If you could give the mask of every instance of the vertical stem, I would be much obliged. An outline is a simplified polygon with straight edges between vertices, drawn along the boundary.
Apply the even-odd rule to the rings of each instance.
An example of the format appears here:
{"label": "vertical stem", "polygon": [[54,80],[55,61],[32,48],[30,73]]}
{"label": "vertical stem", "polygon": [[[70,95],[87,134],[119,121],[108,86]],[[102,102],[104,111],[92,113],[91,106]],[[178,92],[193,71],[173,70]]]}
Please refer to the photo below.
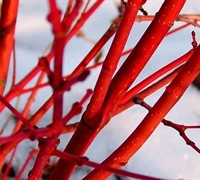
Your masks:
{"label": "vertical stem", "polygon": [[[98,80],[94,90],[94,93],[91,100],[78,128],[65,150],[65,152],[72,153],[78,155],[82,155],[90,144],[99,130],[98,126],[100,121],[98,114],[99,113],[106,93],[111,79],[115,71],[128,37],[133,24],[137,13],[144,1],[140,0],[135,1],[133,0],[129,0],[121,22],[117,31],[110,49],[107,56],[101,72]],[[59,178],[60,179],[68,179],[76,166],[75,162],[68,162],[65,160],[60,159],[56,166],[56,167],[52,174],[51,179]],[[92,125],[92,132],[87,126]],[[87,120],[87,125],[85,124]]]}
{"label": "vertical stem", "polygon": [[49,0],[50,9],[50,13],[48,17],[49,20],[52,24],[53,31],[55,39],[54,40],[54,50],[55,54],[54,65],[54,71],[52,74],[52,82],[49,83],[52,85],[53,91],[54,104],[53,113],[53,118],[52,129],[56,132],[54,133],[59,134],[62,130],[62,119],[63,99],[63,93],[60,89],[62,81],[62,70],[63,58],[63,54],[65,43],[65,35],[63,29],[63,27],[61,21],[61,11],[57,8],[56,1],[54,0]]}
{"label": "vertical stem", "polygon": [[76,0],[76,2],[73,8],[74,9],[70,9],[72,8],[72,2],[69,1],[68,4],[65,14],[63,18],[63,23],[64,29],[66,33],[70,30],[71,27],[73,22],[77,17],[79,13],[79,11],[83,3],[83,1],[81,0]]}
{"label": "vertical stem", "polygon": [[40,149],[34,165],[32,169],[29,173],[29,178],[27,179],[31,180],[38,179],[42,174],[43,170],[45,166],[48,162],[50,158],[52,152],[56,146],[57,144],[57,139],[60,134],[61,134],[62,130],[62,120],[63,98],[63,91],[61,90],[63,78],[62,73],[63,54],[65,43],[65,35],[63,29],[63,27],[61,21],[61,12],[57,7],[56,1],[54,0],[49,0],[50,12],[48,16],[48,20],[51,22],[54,35],[54,47],[53,45],[55,55],[54,64],[54,70],[52,74],[50,74],[51,78],[49,80],[53,90],[53,101],[54,105],[53,110],[53,120],[52,124],[51,131],[53,131],[54,136],[50,136],[40,142]]}
{"label": "vertical stem", "polygon": [[106,57],[100,74],[96,84],[95,86],[94,93],[89,104],[86,112],[85,113],[85,119],[90,119],[98,114],[103,104],[104,98],[106,94],[111,80],[114,73],[116,69],[123,50],[127,41],[130,32],[132,27],[138,11],[144,2],[145,1],[139,0],[135,1],[131,0],[126,4],[126,9],[123,16],[120,24],[110,48],[110,49]]}
{"label": "vertical stem", "polygon": [[13,73],[12,78],[11,89],[16,83],[16,46],[15,48],[16,44],[14,39],[13,46]]}
{"label": "vertical stem", "polygon": [[3,0],[2,7],[0,25],[0,65],[1,69],[0,74],[0,94],[2,95],[4,91],[7,79],[7,77],[9,66],[11,54],[13,48],[14,40],[14,36],[16,20],[18,8],[18,5],[19,1],[17,0]]}
{"label": "vertical stem", "polygon": [[57,137],[55,136],[53,137],[48,137],[48,139],[43,141],[40,145],[40,149],[35,162],[34,166],[31,171],[30,171],[28,176],[28,180],[36,180],[40,178],[42,176],[43,170],[46,165],[50,159],[50,156],[56,145]]}

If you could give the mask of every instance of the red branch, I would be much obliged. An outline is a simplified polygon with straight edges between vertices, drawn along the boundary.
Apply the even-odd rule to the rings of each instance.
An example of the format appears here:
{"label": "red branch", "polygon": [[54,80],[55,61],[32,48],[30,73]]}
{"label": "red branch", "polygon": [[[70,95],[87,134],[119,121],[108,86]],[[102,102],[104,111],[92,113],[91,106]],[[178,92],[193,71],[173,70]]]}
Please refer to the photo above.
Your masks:
{"label": "red branch", "polygon": [[22,178],[21,177],[27,167],[27,166],[31,159],[35,156],[38,151],[35,149],[31,151],[28,156],[24,164],[16,177],[16,180],[21,180]]}
{"label": "red branch", "polygon": [[90,167],[92,167],[98,169],[102,169],[118,175],[130,177],[136,179],[156,180],[161,180],[163,179],[147,176],[143,175],[131,172],[130,172],[123,170],[117,169],[107,166],[90,161],[87,157],[80,157],[66,153],[56,150],[54,150],[53,155],[57,156],[61,158],[72,162],[76,162],[78,166],[86,165]]}
{"label": "red branch", "polygon": [[4,97],[0,95],[0,102],[4,104],[14,115],[15,113],[15,115],[18,119],[22,121],[26,128],[30,129],[30,130],[34,131],[33,125],[32,127],[26,118],[22,116],[22,114],[17,111],[10,103],[6,101]]}
{"label": "red branch", "polygon": [[[183,67],[178,74],[166,89],[163,94],[156,103],[150,110],[149,112],[143,120],[128,138],[124,141],[122,145],[109,156],[102,164],[116,168],[121,167],[125,162],[125,165],[128,161],[139,149],[146,141],[171,109],[178,101],[200,71],[200,60],[199,62],[200,54],[200,45],[192,56],[186,63]],[[111,174],[102,170],[94,170],[89,174],[87,175],[88,179],[93,177],[97,178],[100,176],[105,179]]]}
{"label": "red branch", "polygon": [[137,93],[142,89],[146,87],[155,80],[157,79],[174,68],[177,67],[189,59],[192,55],[194,51],[192,50],[170,63],[164,67],[160,69],[156,72],[149,76],[144,80],[142,81],[127,92],[126,93],[121,101],[120,105],[121,104],[123,104],[132,98]]}
{"label": "red branch", "polygon": [[[72,37],[77,33],[78,33],[80,29],[84,24],[92,15],[95,11],[101,4],[104,1],[102,0],[98,0],[92,5],[88,11],[83,14],[70,31],[65,38],[65,44],[67,44]],[[13,87],[11,91],[9,91],[7,95],[5,97],[7,101],[10,101],[19,94],[17,93],[19,92],[33,79],[40,71],[41,70],[39,66],[36,66],[33,70],[26,75],[22,80]],[[54,49],[52,49],[45,57],[48,62],[51,61],[54,56]],[[0,112],[6,107],[0,104]]]}
{"label": "red branch", "polygon": [[63,77],[62,74],[63,54],[65,43],[65,36],[62,25],[61,18],[61,12],[57,7],[56,1],[54,0],[49,0],[50,12],[48,16],[48,20],[51,22],[54,35],[54,47],[53,45],[55,55],[54,64],[54,70],[51,75],[50,83],[52,87],[53,91],[53,100],[54,104],[53,111],[53,117],[51,131],[52,131],[54,135],[52,136],[48,136],[48,138],[44,140],[44,142],[45,146],[42,145],[40,149],[34,165],[32,169],[29,173],[29,180],[34,179],[41,177],[42,171],[50,157],[50,154],[55,146],[58,137],[62,131],[62,121],[63,99],[63,91],[61,91],[61,86]]}
{"label": "red branch", "polygon": [[17,0],[14,1],[10,0],[3,0],[2,7],[0,25],[0,65],[1,69],[0,74],[0,94],[3,95],[7,79],[7,77],[9,66],[11,54],[14,44],[14,36],[16,21],[17,14],[19,1]]}
{"label": "red branch", "polygon": [[138,93],[126,102],[125,104],[121,105],[118,106],[114,115],[113,116],[118,114],[122,112],[132,106],[136,104],[135,103],[133,100],[135,97],[143,99],[147,97],[158,90],[165,86],[167,84],[171,82],[178,73],[182,67],[182,66],[176,69],[172,72],[170,73],[151,85],[147,87]]}
{"label": "red branch", "polygon": [[[170,0],[172,1],[167,1],[163,4],[161,8],[144,34],[136,46],[126,60],[114,77],[111,82],[109,88],[106,98],[104,102],[104,116],[108,116],[107,118],[112,117],[112,112],[114,112],[119,102],[125,93],[134,81],[138,76],[149,60],[169,30],[172,26],[175,20],[185,1],[176,1]],[[166,13],[170,10],[170,14]],[[172,7],[176,6],[176,8]],[[159,26],[159,32],[158,28]]]}
{"label": "red branch", "polygon": [[[128,3],[120,24],[113,41],[110,49],[105,60],[100,74],[95,87],[93,95],[82,120],[77,130],[65,150],[65,152],[69,152],[80,155],[84,153],[94,137],[93,133],[99,131],[90,131],[90,128],[98,128],[101,116],[98,116],[105,96],[110,82],[113,75],[115,71],[125,45],[129,34],[135,19],[137,13],[144,1],[139,0],[135,1],[131,0]],[[59,160],[51,177],[51,179],[59,178],[64,179],[69,178],[74,169],[76,164],[71,162],[69,163],[63,160]],[[64,167],[68,169],[68,171],[64,171]],[[63,169],[63,173],[59,172]]]}
{"label": "red branch", "polygon": [[119,25],[121,18],[117,18],[117,20],[116,18],[108,29],[95,45],[91,50],[81,62],[68,77],[67,79],[72,79],[77,76],[82,72],[86,69],[85,68],[89,63],[97,54],[107,42],[113,35],[116,31]]}
{"label": "red branch", "polygon": [[[54,155],[60,158],[51,175],[50,179],[69,179],[76,166],[87,165],[95,169],[83,179],[107,179],[110,174],[114,173],[134,178],[145,179],[157,179],[155,178],[120,170],[119,168],[127,163],[130,158],[138,151],[161,122],[165,125],[173,128],[178,131],[187,144],[200,153],[199,149],[191,139],[184,133],[188,129],[200,128],[200,126],[185,126],[168,121],[164,119],[165,116],[182,96],[186,89],[200,71],[200,52],[194,31],[192,34],[192,43],[193,49],[184,55],[173,61],[148,77],[130,89],[129,89],[150,59],[165,36],[178,31],[190,25],[198,26],[199,16],[195,15],[178,15],[186,0],[169,0],[164,2],[158,13],[154,16],[149,16],[142,6],[147,0],[130,0],[126,2],[121,0],[121,6],[119,10],[119,16],[115,18],[108,29],[90,51],[73,71],[71,74],[63,75],[63,56],[64,48],[67,44],[80,30],[83,25],[88,19],[99,7],[105,1],[101,0],[97,0],[93,3],[90,1],[85,2],[82,0],[69,0],[61,21],[61,12],[58,8],[55,0],[49,0],[49,11],[48,19],[52,26],[52,30],[54,38],[50,52],[41,57],[36,67],[19,82],[15,82],[16,55],[14,51],[14,64],[11,88],[4,98],[3,94],[6,82],[11,52],[14,47],[14,35],[18,4],[18,0],[11,2],[11,0],[3,0],[0,27],[0,113],[6,106],[15,115],[18,121],[11,135],[0,137],[0,169],[1,169],[8,153],[25,139],[33,140],[37,140],[39,143],[38,151],[33,150],[29,155],[18,175],[16,178],[20,179],[22,174],[31,158],[37,153],[35,163],[29,174],[28,180],[39,179],[42,175],[43,171],[48,163],[50,158]],[[115,151],[104,161],[100,164],[91,161],[86,157],[82,157],[85,152],[96,136],[109,121],[114,116],[122,112],[135,104],[139,104],[149,110],[149,112],[136,129],[123,143],[119,148]],[[100,65],[102,65],[100,74],[94,89],[94,91],[88,90],[81,100],[72,104],[70,111],[63,118],[63,95],[66,91],[70,91],[72,86],[78,82],[83,81],[89,76],[91,69]],[[130,50],[123,52],[132,27],[135,21],[153,21],[135,47]],[[52,95],[29,119],[29,112],[39,89],[49,85],[52,89]],[[163,94],[152,108],[142,100],[157,90],[165,86],[169,84]],[[11,105],[11,100],[16,97],[29,92],[31,93],[21,113]],[[59,136],[65,133],[75,132],[64,151],[64,152],[56,150],[59,140]],[[42,117],[53,105],[53,112],[52,121],[47,127],[39,128],[36,125]],[[103,46],[115,35],[104,61],[98,62],[93,66],[87,67],[90,62],[95,58],[100,59]],[[67,124],[74,116],[82,112],[82,106],[91,95],[93,95],[80,121],[73,124]],[[181,21],[187,23],[169,31],[175,21]],[[30,88],[24,88],[33,78],[37,78],[37,82],[35,86]],[[117,68],[121,55],[128,55],[121,67]],[[11,165],[11,160],[3,177],[6,178],[8,170]],[[42,79],[47,75],[47,82],[42,83]],[[137,16],[139,10],[146,16]],[[49,64],[53,58],[53,69]],[[37,77],[35,76],[41,71],[41,76]],[[13,153],[11,159],[13,160],[15,153]],[[175,68],[174,72],[169,72]]]}
{"label": "red branch", "polygon": [[[185,132],[188,129],[200,129],[200,125],[193,126],[177,124],[165,119],[163,119],[162,122],[165,126],[167,126],[171,127],[179,132],[180,136],[183,138],[187,145],[191,146],[194,150],[200,154],[200,148],[199,148],[195,145],[195,141],[194,143],[190,138],[188,138]],[[138,104],[145,108],[146,108],[149,112],[152,107],[144,101],[143,100],[136,97],[134,100],[136,104]]]}

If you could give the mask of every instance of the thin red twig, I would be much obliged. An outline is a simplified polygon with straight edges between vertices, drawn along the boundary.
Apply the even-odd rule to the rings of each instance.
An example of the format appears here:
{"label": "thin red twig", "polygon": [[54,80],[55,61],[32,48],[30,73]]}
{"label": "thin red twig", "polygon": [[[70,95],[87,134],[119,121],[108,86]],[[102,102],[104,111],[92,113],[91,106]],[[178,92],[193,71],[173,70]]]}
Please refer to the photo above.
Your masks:
{"label": "thin red twig", "polygon": [[[191,146],[194,150],[200,154],[200,148],[197,147],[193,141],[189,138],[188,137],[185,132],[188,129],[200,129],[200,126],[198,125],[194,126],[184,125],[178,124],[168,120],[164,119],[163,118],[162,122],[164,125],[172,128],[178,131],[180,136],[183,138],[187,145]],[[146,108],[149,112],[152,107],[144,101],[142,99],[136,98],[135,97],[135,102],[145,108]]]}
{"label": "thin red twig", "polygon": [[7,178],[12,165],[12,163],[16,154],[17,146],[15,149],[14,147],[13,153],[12,151],[11,157],[5,171],[3,175],[2,180],[6,180]]}
{"label": "thin red twig", "polygon": [[[131,172],[130,172],[123,170],[117,169],[107,166],[94,162],[90,161],[87,157],[80,157],[66,153],[62,152],[63,151],[54,150],[53,155],[57,156],[63,159],[70,160],[68,161],[76,162],[78,166],[86,165],[90,167],[92,167],[98,169],[102,169],[110,172],[116,174],[123,176],[125,176],[136,179],[156,180],[162,180],[162,179],[149,176],[147,176]],[[83,179],[85,179],[84,177]]]}
{"label": "thin red twig", "polygon": [[24,172],[27,167],[27,166],[31,159],[35,156],[38,151],[38,150],[35,149],[31,151],[28,156],[22,167],[19,172],[15,179],[17,180],[21,180],[21,176],[22,176]]}

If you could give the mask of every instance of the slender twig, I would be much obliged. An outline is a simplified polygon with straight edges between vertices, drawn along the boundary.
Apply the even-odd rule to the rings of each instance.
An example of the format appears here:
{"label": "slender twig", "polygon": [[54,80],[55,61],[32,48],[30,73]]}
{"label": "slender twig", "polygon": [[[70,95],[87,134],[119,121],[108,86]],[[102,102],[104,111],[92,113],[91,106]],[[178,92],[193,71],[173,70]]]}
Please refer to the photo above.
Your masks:
{"label": "slender twig", "polygon": [[3,175],[2,180],[6,180],[8,176],[10,170],[15,156],[16,154],[17,146],[15,149],[14,147],[13,153],[12,151],[11,157],[5,171]]}
{"label": "slender twig", "polygon": [[[172,128],[179,132],[179,134],[183,139],[186,143],[187,145],[191,146],[194,150],[200,154],[200,148],[197,147],[193,141],[189,138],[188,137],[185,132],[188,129],[200,129],[200,125],[194,125],[192,126],[188,125],[184,125],[178,124],[168,120],[164,119],[163,118],[162,122],[164,125]],[[152,107],[143,100],[136,97],[135,100],[134,98],[135,103],[140,105],[149,111],[150,111]]]}
{"label": "slender twig", "polygon": [[0,102],[1,102],[15,115],[18,119],[22,121],[25,127],[33,131],[34,131],[33,125],[32,127],[26,118],[22,116],[22,114],[15,109],[10,103],[6,101],[4,97],[0,95]]}
{"label": "slender twig", "polygon": [[102,48],[105,44],[113,35],[116,31],[118,26],[119,26],[120,20],[122,18],[118,18],[114,20],[108,29],[104,34],[94,46],[91,50],[87,55],[81,62],[73,71],[69,76],[68,78],[71,79],[79,75],[79,74],[85,70],[85,68],[89,63],[97,54]]}
{"label": "slender twig", "polygon": [[126,102],[137,93],[142,89],[147,86],[154,81],[159,78],[166,73],[171,71],[172,69],[177,67],[179,66],[190,58],[194,52],[195,51],[191,50],[185,54],[177,59],[173,61],[167,65],[157,71],[139,83],[126,93],[121,101],[120,105],[125,103]]}
{"label": "slender twig", "polygon": [[16,43],[14,39],[13,46],[13,71],[12,78],[11,89],[16,83]]}
{"label": "slender twig", "polygon": [[67,114],[67,115],[63,117],[63,125],[66,125],[64,124],[68,123],[69,120],[73,118],[72,117],[76,115],[81,113],[82,109],[82,106],[88,98],[92,95],[93,91],[90,89],[88,89],[86,93],[83,98],[82,98],[80,102],[77,102],[72,105],[71,109]]}
{"label": "slender twig", "polygon": [[22,178],[21,177],[27,167],[27,166],[31,159],[35,156],[38,151],[38,150],[35,149],[31,151],[28,156],[22,167],[19,172],[15,179],[17,180],[21,180]]}
{"label": "slender twig", "polygon": [[[198,14],[179,14],[176,19],[176,21],[182,21],[186,19],[188,20],[199,21],[200,21],[200,15]],[[151,21],[156,17],[153,15],[149,15],[145,16],[139,15],[136,17],[136,21],[138,22]]]}
{"label": "slender twig", "polygon": [[[30,97],[28,99],[24,109],[22,112],[22,115],[26,118],[28,119],[29,118],[29,114],[31,106],[35,100],[35,96],[36,96],[39,89],[36,89],[32,91]],[[17,132],[20,128],[22,124],[21,120],[20,122],[19,120],[16,125],[14,131],[13,129],[13,133]],[[42,82],[45,75],[45,73],[41,73],[39,77],[37,83],[36,81],[36,85],[41,83],[41,80]]]}
{"label": "slender twig", "polygon": [[107,166],[91,161],[86,157],[80,157],[66,153],[62,152],[58,150],[54,150],[53,155],[57,156],[63,159],[65,159],[69,161],[76,162],[79,166],[86,165],[90,167],[92,167],[98,169],[102,169],[110,172],[116,174],[123,176],[125,176],[136,179],[140,179],[155,180],[162,180],[162,179],[149,176],[147,176],[131,172],[130,172],[123,170],[118,169]]}

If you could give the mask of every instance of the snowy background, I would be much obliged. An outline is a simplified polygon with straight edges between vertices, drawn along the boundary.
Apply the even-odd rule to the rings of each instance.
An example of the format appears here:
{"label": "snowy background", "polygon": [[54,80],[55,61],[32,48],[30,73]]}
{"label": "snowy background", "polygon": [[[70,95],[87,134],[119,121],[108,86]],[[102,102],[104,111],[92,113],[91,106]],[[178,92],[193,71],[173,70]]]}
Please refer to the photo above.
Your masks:
{"label": "snowy background", "polygon": [[[150,138],[124,168],[125,170],[146,175],[168,179],[200,179],[200,155],[188,146],[185,143],[178,133],[174,129],[160,125]],[[44,0],[20,0],[19,12],[19,16],[17,20],[16,37],[17,71],[17,81],[21,80],[38,62],[38,58],[42,55],[49,44],[53,39],[50,26],[46,20],[48,12],[48,3]],[[129,136],[146,114],[146,110],[138,106],[134,106],[116,117],[109,123],[97,137],[85,155],[92,161],[101,162],[110,154]],[[191,43],[191,31],[195,30],[199,41],[200,30],[189,25],[189,27],[169,36],[165,39],[135,83],[140,81],[164,65],[179,57],[192,48]],[[200,93],[196,88],[191,86],[186,92],[184,96],[167,116],[166,119],[182,124],[197,125],[200,123]],[[97,41],[109,26],[111,21],[115,18],[117,14],[116,1],[110,0],[106,0],[95,14],[84,26],[83,31],[87,37]],[[92,48],[91,44],[80,38],[75,37],[67,46],[65,50],[64,74],[69,74],[79,62],[88,52]],[[65,95],[65,112],[68,112],[73,102],[80,100],[88,88],[93,88],[99,73],[100,68],[93,70],[89,78],[83,83],[73,86],[72,90]],[[125,49],[133,47],[137,42],[147,27],[149,23],[135,23]],[[22,160],[36,144],[27,140],[19,146],[15,160],[16,168],[19,170],[23,162]],[[38,108],[51,94],[51,88],[44,88],[37,96],[31,112],[34,113]],[[188,0],[181,13],[199,13],[200,9],[198,1]],[[158,11],[162,1],[158,0],[148,0],[144,7],[150,15]],[[162,89],[146,99],[149,104],[153,105],[159,96],[163,93],[164,89]],[[199,130],[188,131],[188,135],[200,146],[199,138],[200,134]],[[42,122],[37,125],[42,127],[51,120],[51,110],[43,118]],[[71,135],[65,135],[61,137],[61,143],[60,148],[63,149]],[[5,110],[0,116],[2,125],[9,111]],[[58,0],[59,7],[64,10],[67,3],[63,0]],[[21,97],[19,108],[25,104],[28,94]],[[82,170],[71,179],[81,179],[84,173]],[[105,56],[110,43],[107,43],[103,50],[103,55]],[[80,120],[81,115],[74,117],[73,121]],[[183,23],[176,23],[174,27],[181,25]],[[10,75],[12,74],[12,64],[11,62]],[[15,104],[15,99],[11,104]],[[25,146],[28,142],[29,146]],[[85,168],[85,172],[89,169]]]}

